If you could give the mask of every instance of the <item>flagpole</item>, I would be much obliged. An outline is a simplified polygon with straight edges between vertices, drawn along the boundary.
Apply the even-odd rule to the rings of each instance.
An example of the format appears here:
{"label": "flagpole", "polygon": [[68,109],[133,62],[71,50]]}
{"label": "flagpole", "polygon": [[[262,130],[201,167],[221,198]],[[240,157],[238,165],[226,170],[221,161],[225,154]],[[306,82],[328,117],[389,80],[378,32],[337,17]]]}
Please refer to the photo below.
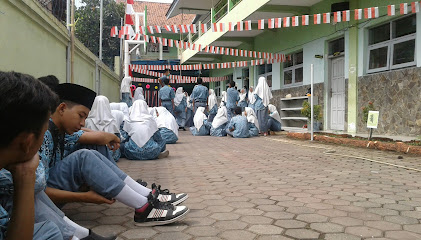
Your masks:
{"label": "flagpole", "polygon": [[74,83],[74,53],[75,51],[74,46],[75,32],[74,34],[75,28],[74,16],[75,6],[75,0],[72,0],[71,13],[71,35],[70,39],[71,43],[71,56],[70,77],[71,75],[70,82],[73,83]]}

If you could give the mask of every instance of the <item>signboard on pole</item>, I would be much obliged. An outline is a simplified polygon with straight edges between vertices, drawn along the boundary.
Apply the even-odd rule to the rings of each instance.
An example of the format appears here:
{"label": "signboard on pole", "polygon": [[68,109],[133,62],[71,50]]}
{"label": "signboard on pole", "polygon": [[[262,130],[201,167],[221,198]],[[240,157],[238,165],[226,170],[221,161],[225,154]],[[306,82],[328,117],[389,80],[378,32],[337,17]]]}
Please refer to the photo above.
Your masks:
{"label": "signboard on pole", "polygon": [[369,111],[368,116],[367,124],[367,128],[376,129],[377,129],[378,125],[379,115],[379,111]]}

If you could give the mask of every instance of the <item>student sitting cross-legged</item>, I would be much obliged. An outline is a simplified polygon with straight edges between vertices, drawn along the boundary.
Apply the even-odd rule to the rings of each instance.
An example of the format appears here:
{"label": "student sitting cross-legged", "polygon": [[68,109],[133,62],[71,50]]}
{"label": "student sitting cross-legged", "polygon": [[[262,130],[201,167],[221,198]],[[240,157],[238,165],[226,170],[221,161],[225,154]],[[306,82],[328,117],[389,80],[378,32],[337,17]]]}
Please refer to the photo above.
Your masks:
{"label": "student sitting cross-legged", "polygon": [[206,116],[204,112],[206,108],[202,107],[198,107],[193,119],[194,125],[195,126],[190,127],[190,130],[193,136],[205,136],[210,134],[211,123],[209,123]]}
{"label": "student sitting cross-legged", "polygon": [[[104,203],[111,204],[116,200],[134,209],[134,220],[136,225],[143,226],[160,225],[170,223],[181,219],[189,212],[187,207],[172,205],[178,204],[187,199],[187,194],[172,194],[167,191],[161,191],[159,187],[152,185],[152,190],[142,186],[134,180],[101,154],[94,150],[80,149],[63,158],[65,140],[64,135],[76,132],[84,125],[95,98],[96,94],[91,90],[75,84],[60,84],[56,91],[62,101],[51,117],[49,127],[44,136],[44,141],[40,150],[40,155],[44,164],[47,180],[46,194],[57,204],[62,204],[70,202]],[[81,192],[82,187],[88,187],[89,191]]]}
{"label": "student sitting cross-legged", "polygon": [[223,137],[227,135],[226,131],[226,127],[228,123],[228,117],[227,110],[225,106],[221,106],[218,110],[218,111],[212,123],[212,126],[210,130],[210,135],[212,136],[219,137]]}
{"label": "student sitting cross-legged", "polygon": [[40,156],[37,152],[43,142],[43,138],[48,126],[48,118],[58,103],[58,97],[46,86],[39,81],[28,75],[12,72],[0,72],[0,115],[2,122],[0,129],[2,136],[0,140],[0,220],[0,239],[9,239],[27,240],[31,239],[42,240],[71,240],[112,240],[116,237],[102,238],[91,231],[73,222],[64,215],[48,197],[44,191],[46,184],[46,175],[43,161],[40,161]]}
{"label": "student sitting cross-legged", "polygon": [[275,132],[281,131],[281,119],[279,114],[275,106],[271,104],[268,105],[269,116],[267,125],[269,130]]}
{"label": "student sitting cross-legged", "polygon": [[248,123],[249,127],[249,132],[251,137],[254,137],[259,135],[259,123],[257,119],[256,115],[253,109],[248,107],[245,107],[244,116],[248,117],[247,118]]}
{"label": "student sitting cross-legged", "polygon": [[152,114],[159,129],[162,138],[165,140],[166,144],[175,144],[178,140],[178,129],[179,127],[174,117],[166,108],[162,107],[156,107],[152,108]]}
{"label": "student sitting cross-legged", "polygon": [[233,112],[235,115],[231,120],[227,126],[227,127],[226,131],[229,136],[236,138],[246,138],[250,137],[249,128],[248,122],[246,117],[242,116],[242,112],[240,107],[236,107]]}

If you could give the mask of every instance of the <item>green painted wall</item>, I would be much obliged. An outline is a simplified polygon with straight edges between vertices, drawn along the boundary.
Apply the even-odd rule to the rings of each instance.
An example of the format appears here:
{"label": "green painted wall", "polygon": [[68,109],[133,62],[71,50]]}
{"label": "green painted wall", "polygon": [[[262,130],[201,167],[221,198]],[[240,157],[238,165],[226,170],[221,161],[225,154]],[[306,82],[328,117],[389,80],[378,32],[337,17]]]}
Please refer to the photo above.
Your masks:
{"label": "green painted wall", "polygon": [[[35,0],[24,0],[20,1],[8,0],[4,0],[0,3],[1,11],[5,13],[0,15],[0,51],[1,55],[0,60],[0,70],[5,71],[13,71],[26,73],[38,77],[52,74],[58,77],[61,82],[66,82],[66,49],[69,39],[66,27],[47,11]],[[95,90],[95,63],[99,59],[94,55],[78,41],[75,42],[76,49],[74,63],[75,83],[88,87]],[[118,76],[107,67],[101,63],[102,69],[100,94],[107,96],[112,101],[119,101],[119,83]]]}

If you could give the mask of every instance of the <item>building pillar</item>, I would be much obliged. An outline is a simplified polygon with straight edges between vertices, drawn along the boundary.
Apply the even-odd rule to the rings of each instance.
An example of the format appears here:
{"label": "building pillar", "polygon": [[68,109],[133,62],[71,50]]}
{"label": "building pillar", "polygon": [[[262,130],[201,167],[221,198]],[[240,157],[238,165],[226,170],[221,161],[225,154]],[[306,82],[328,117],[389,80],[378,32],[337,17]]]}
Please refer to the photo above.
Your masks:
{"label": "building pillar", "polygon": [[[358,109],[358,103],[357,105],[358,99],[358,30],[357,21],[351,18],[351,24],[352,26],[349,31],[349,67],[348,72],[349,70],[348,91],[348,120],[347,118],[348,126],[348,133],[355,135],[357,131]],[[359,9],[359,0],[350,0],[350,9]]]}
{"label": "building pillar", "polygon": [[254,81],[255,83],[255,76],[254,72],[255,70],[255,66],[249,66],[249,86],[247,87],[252,87],[250,86],[254,87],[255,86]]}

